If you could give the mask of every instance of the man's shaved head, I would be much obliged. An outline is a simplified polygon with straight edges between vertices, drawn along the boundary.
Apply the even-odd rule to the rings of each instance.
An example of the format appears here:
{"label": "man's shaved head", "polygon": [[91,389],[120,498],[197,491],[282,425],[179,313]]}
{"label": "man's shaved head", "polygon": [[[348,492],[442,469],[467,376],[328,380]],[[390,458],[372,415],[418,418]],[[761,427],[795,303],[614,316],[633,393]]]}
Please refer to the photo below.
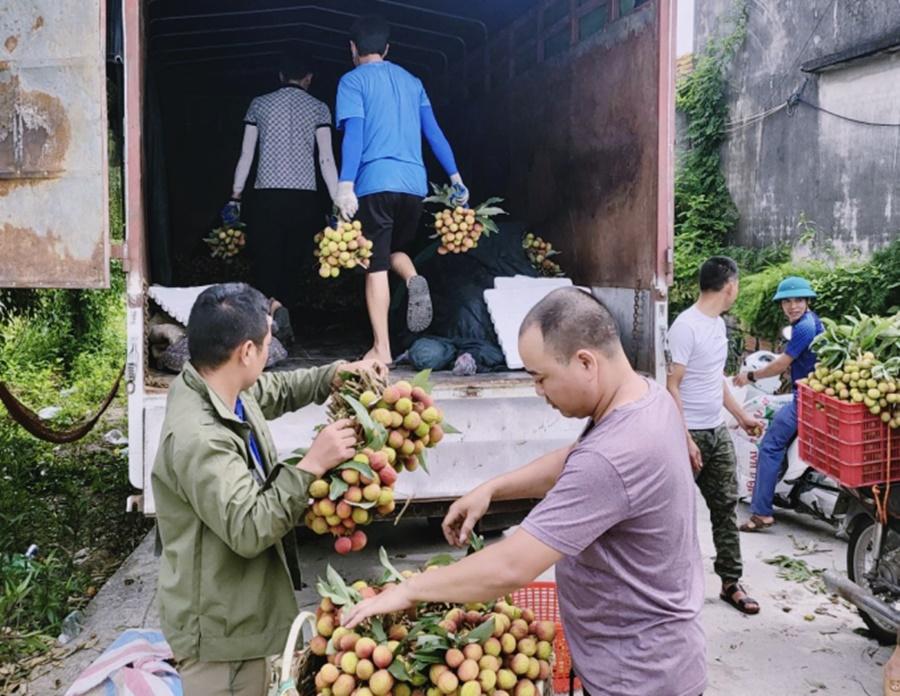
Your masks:
{"label": "man's shaved head", "polygon": [[530,310],[521,324],[519,332],[520,338],[533,326],[540,330],[545,348],[551,351],[559,362],[566,363],[580,350],[596,350],[608,357],[622,350],[617,324],[608,309],[592,295],[573,287],[557,289],[549,294]]}

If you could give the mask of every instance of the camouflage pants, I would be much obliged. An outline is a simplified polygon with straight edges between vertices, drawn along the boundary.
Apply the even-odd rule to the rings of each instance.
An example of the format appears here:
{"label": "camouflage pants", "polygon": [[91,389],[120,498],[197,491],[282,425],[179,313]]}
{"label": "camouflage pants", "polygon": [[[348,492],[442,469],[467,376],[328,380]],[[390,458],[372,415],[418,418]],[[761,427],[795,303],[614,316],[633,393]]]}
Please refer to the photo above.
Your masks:
{"label": "camouflage pants", "polygon": [[742,576],[742,564],[736,510],[738,500],[736,472],[736,457],[731,438],[726,427],[722,425],[714,429],[691,430],[690,434],[701,452],[703,466],[696,478],[696,482],[710,511],[714,545],[716,549],[715,572],[723,581],[736,581]]}

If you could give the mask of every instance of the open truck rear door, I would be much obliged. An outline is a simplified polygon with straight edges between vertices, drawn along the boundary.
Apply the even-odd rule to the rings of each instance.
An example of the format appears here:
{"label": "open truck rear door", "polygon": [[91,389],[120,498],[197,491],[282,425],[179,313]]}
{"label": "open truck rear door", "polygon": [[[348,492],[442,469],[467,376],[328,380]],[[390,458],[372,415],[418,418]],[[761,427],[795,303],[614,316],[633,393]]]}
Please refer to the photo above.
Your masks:
{"label": "open truck rear door", "polygon": [[105,0],[5,0],[0,5],[0,287],[100,288],[109,285],[106,86],[105,77]]}

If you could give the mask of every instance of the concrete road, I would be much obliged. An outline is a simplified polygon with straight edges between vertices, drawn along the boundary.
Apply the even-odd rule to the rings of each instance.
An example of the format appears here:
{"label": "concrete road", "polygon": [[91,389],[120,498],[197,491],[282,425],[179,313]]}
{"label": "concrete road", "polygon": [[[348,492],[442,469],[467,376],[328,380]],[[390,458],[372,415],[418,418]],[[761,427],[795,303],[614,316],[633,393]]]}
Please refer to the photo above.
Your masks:
{"label": "concrete road", "polygon": [[[841,601],[833,600],[817,589],[815,581],[803,583],[778,577],[779,567],[765,562],[780,555],[804,560],[810,568],[845,570],[846,543],[835,538],[829,526],[790,514],[779,517],[779,524],[769,532],[742,536],[747,590],[762,604],[761,614],[747,618],[718,599],[719,583],[712,571],[713,550],[708,515],[701,499],[699,527],[707,578],[706,597],[703,618],[708,640],[709,687],[706,694],[736,696],[770,696],[810,694],[875,695],[881,693],[881,668],[891,652],[859,633],[864,626],[853,608]],[[44,672],[33,682],[28,692],[38,694],[62,693],[80,672],[126,627],[159,627],[155,603],[156,562],[152,534],[96,597],[90,608],[86,628],[78,640],[81,644],[96,637],[96,645],[72,653],[65,661]],[[378,575],[377,547],[384,544],[399,568],[419,566],[435,554],[449,551],[441,538],[421,521],[405,521],[395,527],[384,523],[371,528],[369,547],[360,553],[336,558],[327,539],[311,539],[306,551],[305,580],[311,585],[298,595],[302,607],[315,606],[314,580],[330,561],[348,579]]]}

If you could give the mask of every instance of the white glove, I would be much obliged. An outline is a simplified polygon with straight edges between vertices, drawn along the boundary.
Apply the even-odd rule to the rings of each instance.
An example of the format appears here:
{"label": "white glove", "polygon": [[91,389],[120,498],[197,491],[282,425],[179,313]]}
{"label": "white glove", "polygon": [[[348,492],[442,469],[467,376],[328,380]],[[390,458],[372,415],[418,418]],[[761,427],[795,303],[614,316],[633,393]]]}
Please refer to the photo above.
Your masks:
{"label": "white glove", "polygon": [[450,177],[451,187],[450,201],[453,206],[467,206],[469,198],[469,192],[466,186],[465,186],[459,173],[455,173]]}
{"label": "white glove", "polygon": [[348,221],[352,219],[356,214],[359,206],[357,197],[354,192],[354,183],[349,181],[342,181],[338,183],[337,192],[334,201],[335,206],[337,207],[341,217]]}

